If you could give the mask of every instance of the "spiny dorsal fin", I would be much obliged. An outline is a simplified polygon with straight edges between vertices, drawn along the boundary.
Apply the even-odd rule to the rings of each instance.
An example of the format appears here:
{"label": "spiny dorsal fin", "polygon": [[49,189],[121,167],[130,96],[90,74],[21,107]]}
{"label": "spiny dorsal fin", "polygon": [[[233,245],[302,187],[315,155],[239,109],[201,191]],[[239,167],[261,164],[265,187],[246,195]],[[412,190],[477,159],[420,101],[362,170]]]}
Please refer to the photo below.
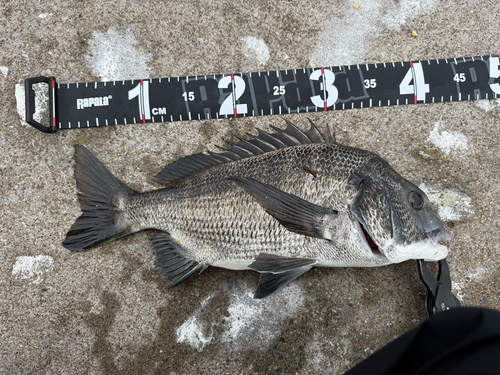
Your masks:
{"label": "spiny dorsal fin", "polygon": [[328,125],[323,134],[319,131],[313,122],[309,119],[311,126],[309,130],[305,132],[301,130],[289,121],[285,120],[287,125],[285,130],[270,126],[277,132],[270,134],[258,128],[258,135],[251,139],[245,140],[238,138],[240,142],[227,149],[219,147],[223,152],[219,154],[210,152],[207,154],[200,153],[184,157],[168,165],[159,173],[153,178],[157,182],[169,186],[174,186],[182,180],[215,165],[239,160],[284,148],[314,143],[335,143],[335,137],[331,135]]}

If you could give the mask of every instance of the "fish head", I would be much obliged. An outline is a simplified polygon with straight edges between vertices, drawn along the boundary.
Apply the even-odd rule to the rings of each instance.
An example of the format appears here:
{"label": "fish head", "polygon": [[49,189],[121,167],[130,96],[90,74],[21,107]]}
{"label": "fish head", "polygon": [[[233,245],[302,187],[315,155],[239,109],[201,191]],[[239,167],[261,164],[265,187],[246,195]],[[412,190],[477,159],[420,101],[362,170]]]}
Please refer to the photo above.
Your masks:
{"label": "fish head", "polygon": [[431,202],[425,193],[415,185],[401,176],[383,159],[376,157],[370,164],[350,177],[350,182],[357,190],[354,198],[349,206],[351,212],[359,223],[359,227],[368,245],[373,253],[383,255],[392,263],[398,263],[411,259],[422,259],[430,261],[436,261],[446,258],[449,249],[440,243],[451,240],[451,235],[444,228],[444,224],[432,208]]}

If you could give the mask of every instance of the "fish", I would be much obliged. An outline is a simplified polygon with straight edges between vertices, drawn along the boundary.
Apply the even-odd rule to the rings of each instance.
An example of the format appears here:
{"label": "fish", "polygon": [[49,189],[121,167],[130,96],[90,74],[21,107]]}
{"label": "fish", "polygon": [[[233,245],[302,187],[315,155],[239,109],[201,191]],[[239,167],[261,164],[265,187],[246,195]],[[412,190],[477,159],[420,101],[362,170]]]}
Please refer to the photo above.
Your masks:
{"label": "fish", "polygon": [[272,126],[275,132],[269,133],[259,129],[257,136],[251,135],[219,153],[209,152],[185,156],[164,167],[153,179],[164,188],[144,192],[134,191],[117,178],[84,146],[76,144],[74,174],[82,212],[68,232],[62,246],[74,252],[86,250],[138,231],[153,229],[161,231],[151,239],[160,273],[171,281],[169,288],[176,287],[211,266],[235,270],[253,270],[261,273],[254,297],[260,299],[279,291],[313,267],[377,267],[417,259],[436,261],[446,258],[449,249],[441,243],[451,239],[425,193],[414,184],[404,178],[376,153],[339,144],[328,128],[322,133],[310,119],[310,128],[305,132],[287,120],[285,130]]}

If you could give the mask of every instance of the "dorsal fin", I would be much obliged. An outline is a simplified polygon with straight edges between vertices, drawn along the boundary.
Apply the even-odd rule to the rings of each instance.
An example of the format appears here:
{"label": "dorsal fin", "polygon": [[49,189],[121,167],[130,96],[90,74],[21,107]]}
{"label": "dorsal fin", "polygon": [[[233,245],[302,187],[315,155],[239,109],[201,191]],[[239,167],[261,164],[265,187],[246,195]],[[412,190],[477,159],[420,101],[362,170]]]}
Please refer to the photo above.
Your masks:
{"label": "dorsal fin", "polygon": [[182,180],[215,165],[239,160],[284,148],[289,147],[313,143],[335,143],[335,137],[331,135],[328,125],[323,133],[320,133],[314,123],[309,119],[311,126],[309,130],[305,132],[301,130],[289,121],[285,120],[287,125],[285,130],[270,126],[277,132],[270,134],[258,128],[258,136],[249,135],[254,139],[245,140],[238,138],[240,142],[227,149],[219,147],[223,152],[219,153],[210,152],[207,154],[200,153],[184,157],[168,165],[159,173],[153,179],[157,182],[169,186],[174,186]]}

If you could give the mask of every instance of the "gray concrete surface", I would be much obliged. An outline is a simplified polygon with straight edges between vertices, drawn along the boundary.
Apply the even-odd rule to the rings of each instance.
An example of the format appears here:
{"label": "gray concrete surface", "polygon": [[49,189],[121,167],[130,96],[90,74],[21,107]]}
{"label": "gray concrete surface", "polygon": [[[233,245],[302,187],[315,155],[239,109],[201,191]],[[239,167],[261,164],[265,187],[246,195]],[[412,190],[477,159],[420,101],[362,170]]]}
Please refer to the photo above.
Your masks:
{"label": "gray concrete surface", "polygon": [[[489,0],[469,1],[359,1],[359,9],[354,9],[355,1],[184,1],[5,1],[0,2],[0,86],[2,102],[0,109],[0,374],[53,374],[254,373],[271,372],[340,374],[424,319],[424,292],[413,262],[375,269],[313,269],[281,293],[259,302],[250,297],[259,277],[254,273],[211,268],[181,287],[167,292],[168,281],[158,275],[149,233],[136,234],[84,253],[72,254],[60,245],[67,231],[80,212],[72,172],[72,143],[83,142],[122,180],[140,191],[159,187],[150,180],[164,165],[184,155],[211,149],[239,133],[272,124],[282,126],[286,117],[305,129],[308,120],[305,115],[144,125],[43,134],[23,124],[17,108],[22,105],[22,85],[25,78],[42,74],[55,76],[62,82],[189,75],[481,55],[500,52],[500,4]],[[378,152],[406,177],[427,189],[452,233],[449,262],[454,282],[453,289],[464,305],[500,308],[499,261],[500,134],[498,101],[487,101],[354,110],[308,115],[322,129],[329,123],[342,143]]]}

